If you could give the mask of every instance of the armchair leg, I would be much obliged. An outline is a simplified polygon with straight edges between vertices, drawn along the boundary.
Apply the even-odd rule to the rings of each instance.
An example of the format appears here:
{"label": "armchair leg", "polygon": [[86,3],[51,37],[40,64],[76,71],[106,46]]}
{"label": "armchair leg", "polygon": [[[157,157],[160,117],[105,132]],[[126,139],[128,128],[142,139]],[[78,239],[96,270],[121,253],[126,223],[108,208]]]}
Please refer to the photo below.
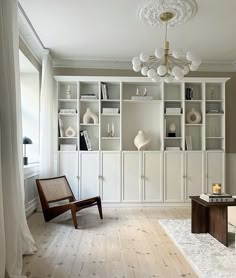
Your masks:
{"label": "armchair leg", "polygon": [[102,207],[101,202],[101,198],[99,197],[97,197],[97,205],[100,217],[100,219],[103,219]]}
{"label": "armchair leg", "polygon": [[75,229],[78,229],[77,220],[76,214],[76,210],[74,206],[72,206],[71,209],[72,218]]}

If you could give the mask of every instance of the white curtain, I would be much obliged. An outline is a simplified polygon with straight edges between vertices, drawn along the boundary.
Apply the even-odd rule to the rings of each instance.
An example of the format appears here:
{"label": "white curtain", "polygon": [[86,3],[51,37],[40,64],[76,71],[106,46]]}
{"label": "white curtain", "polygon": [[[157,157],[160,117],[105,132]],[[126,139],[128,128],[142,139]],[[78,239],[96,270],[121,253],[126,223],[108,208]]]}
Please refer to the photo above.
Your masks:
{"label": "white curtain", "polygon": [[40,178],[47,178],[53,176],[54,162],[53,133],[55,133],[53,124],[55,112],[54,111],[54,107],[53,84],[53,71],[52,58],[50,54],[49,50],[45,50],[43,55],[42,64],[42,80],[41,85],[40,108]]}
{"label": "white curtain", "polygon": [[19,62],[19,39],[17,19],[17,13],[18,5],[17,0],[1,0],[0,3],[0,137],[0,230],[0,277],[22,277],[22,254],[31,254],[35,252],[35,248],[34,241],[28,228],[25,214],[24,201],[24,187],[22,153],[21,101],[20,97]]}

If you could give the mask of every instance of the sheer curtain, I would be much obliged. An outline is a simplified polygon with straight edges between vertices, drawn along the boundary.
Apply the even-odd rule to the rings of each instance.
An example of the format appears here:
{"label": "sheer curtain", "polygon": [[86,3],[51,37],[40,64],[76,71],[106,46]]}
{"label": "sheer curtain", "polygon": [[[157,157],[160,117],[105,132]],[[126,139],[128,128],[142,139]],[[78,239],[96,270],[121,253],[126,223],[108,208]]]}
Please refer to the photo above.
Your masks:
{"label": "sheer curtain", "polygon": [[24,187],[22,153],[22,140],[20,86],[19,77],[19,37],[17,23],[17,0],[1,0],[0,3],[0,94],[0,186],[0,277],[21,277],[22,269],[22,254],[31,254],[36,251],[33,239],[28,228],[25,214],[24,201]]}
{"label": "sheer curtain", "polygon": [[43,55],[42,64],[42,81],[41,85],[40,106],[40,177],[43,178],[51,177],[53,175],[54,163],[53,137],[53,133],[55,133],[55,128],[53,125],[55,112],[54,111],[54,106],[53,83],[53,71],[52,58],[50,54],[49,50],[45,50]]}

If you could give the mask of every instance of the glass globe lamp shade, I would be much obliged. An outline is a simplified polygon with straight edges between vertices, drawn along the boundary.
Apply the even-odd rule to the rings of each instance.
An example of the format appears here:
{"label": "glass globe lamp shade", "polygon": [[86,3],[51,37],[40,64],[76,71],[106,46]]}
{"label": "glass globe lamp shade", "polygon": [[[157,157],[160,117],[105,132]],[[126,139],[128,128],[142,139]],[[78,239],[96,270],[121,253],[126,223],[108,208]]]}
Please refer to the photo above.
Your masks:
{"label": "glass globe lamp shade", "polygon": [[132,60],[133,67],[134,66],[138,66],[139,65],[140,67],[141,63],[141,59],[140,61],[139,57],[134,57]]}
{"label": "glass globe lamp shade", "polygon": [[164,65],[160,65],[157,69],[157,71],[158,75],[163,76],[167,73],[167,67]]}
{"label": "glass globe lamp shade", "polygon": [[149,55],[146,54],[142,52],[140,55],[140,60],[143,62],[147,62],[149,59]]}
{"label": "glass globe lamp shade", "polygon": [[149,69],[147,73],[148,77],[150,78],[154,78],[156,76],[156,72],[155,69]]}
{"label": "glass globe lamp shade", "polygon": [[142,75],[146,76],[148,71],[148,67],[144,66],[146,67],[142,67],[141,72]]}
{"label": "glass globe lamp shade", "polygon": [[159,59],[162,59],[165,53],[164,49],[162,48],[157,48],[155,51],[155,57]]}
{"label": "glass globe lamp shade", "polygon": [[133,65],[133,69],[135,72],[139,72],[141,70],[141,66],[139,65]]}
{"label": "glass globe lamp shade", "polygon": [[173,57],[177,59],[181,58],[182,56],[183,58],[184,53],[183,55],[183,50],[181,49],[175,49],[177,50],[173,50],[172,53]]}

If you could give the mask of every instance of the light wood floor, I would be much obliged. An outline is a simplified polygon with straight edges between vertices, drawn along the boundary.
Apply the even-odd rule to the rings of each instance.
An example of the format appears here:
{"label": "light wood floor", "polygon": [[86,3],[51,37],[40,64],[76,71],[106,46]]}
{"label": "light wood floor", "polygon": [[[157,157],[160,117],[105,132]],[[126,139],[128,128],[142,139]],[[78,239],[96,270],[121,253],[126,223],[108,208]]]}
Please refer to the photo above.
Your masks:
{"label": "light wood floor", "polygon": [[38,250],[36,254],[32,256],[25,256],[23,273],[28,277],[36,278],[51,277],[55,278],[76,277],[80,277],[87,278],[91,277],[108,278],[138,278],[161,277],[167,278],[182,277],[197,277],[193,270],[171,240],[165,233],[159,224],[158,219],[169,218],[190,218],[190,208],[159,208],[155,207],[135,208],[103,208],[104,220],[99,219],[97,211],[95,207],[81,211],[78,215],[79,229],[75,230],[70,219],[59,220],[45,224],[41,213],[36,213],[31,216],[28,221],[30,229],[35,239]]}

